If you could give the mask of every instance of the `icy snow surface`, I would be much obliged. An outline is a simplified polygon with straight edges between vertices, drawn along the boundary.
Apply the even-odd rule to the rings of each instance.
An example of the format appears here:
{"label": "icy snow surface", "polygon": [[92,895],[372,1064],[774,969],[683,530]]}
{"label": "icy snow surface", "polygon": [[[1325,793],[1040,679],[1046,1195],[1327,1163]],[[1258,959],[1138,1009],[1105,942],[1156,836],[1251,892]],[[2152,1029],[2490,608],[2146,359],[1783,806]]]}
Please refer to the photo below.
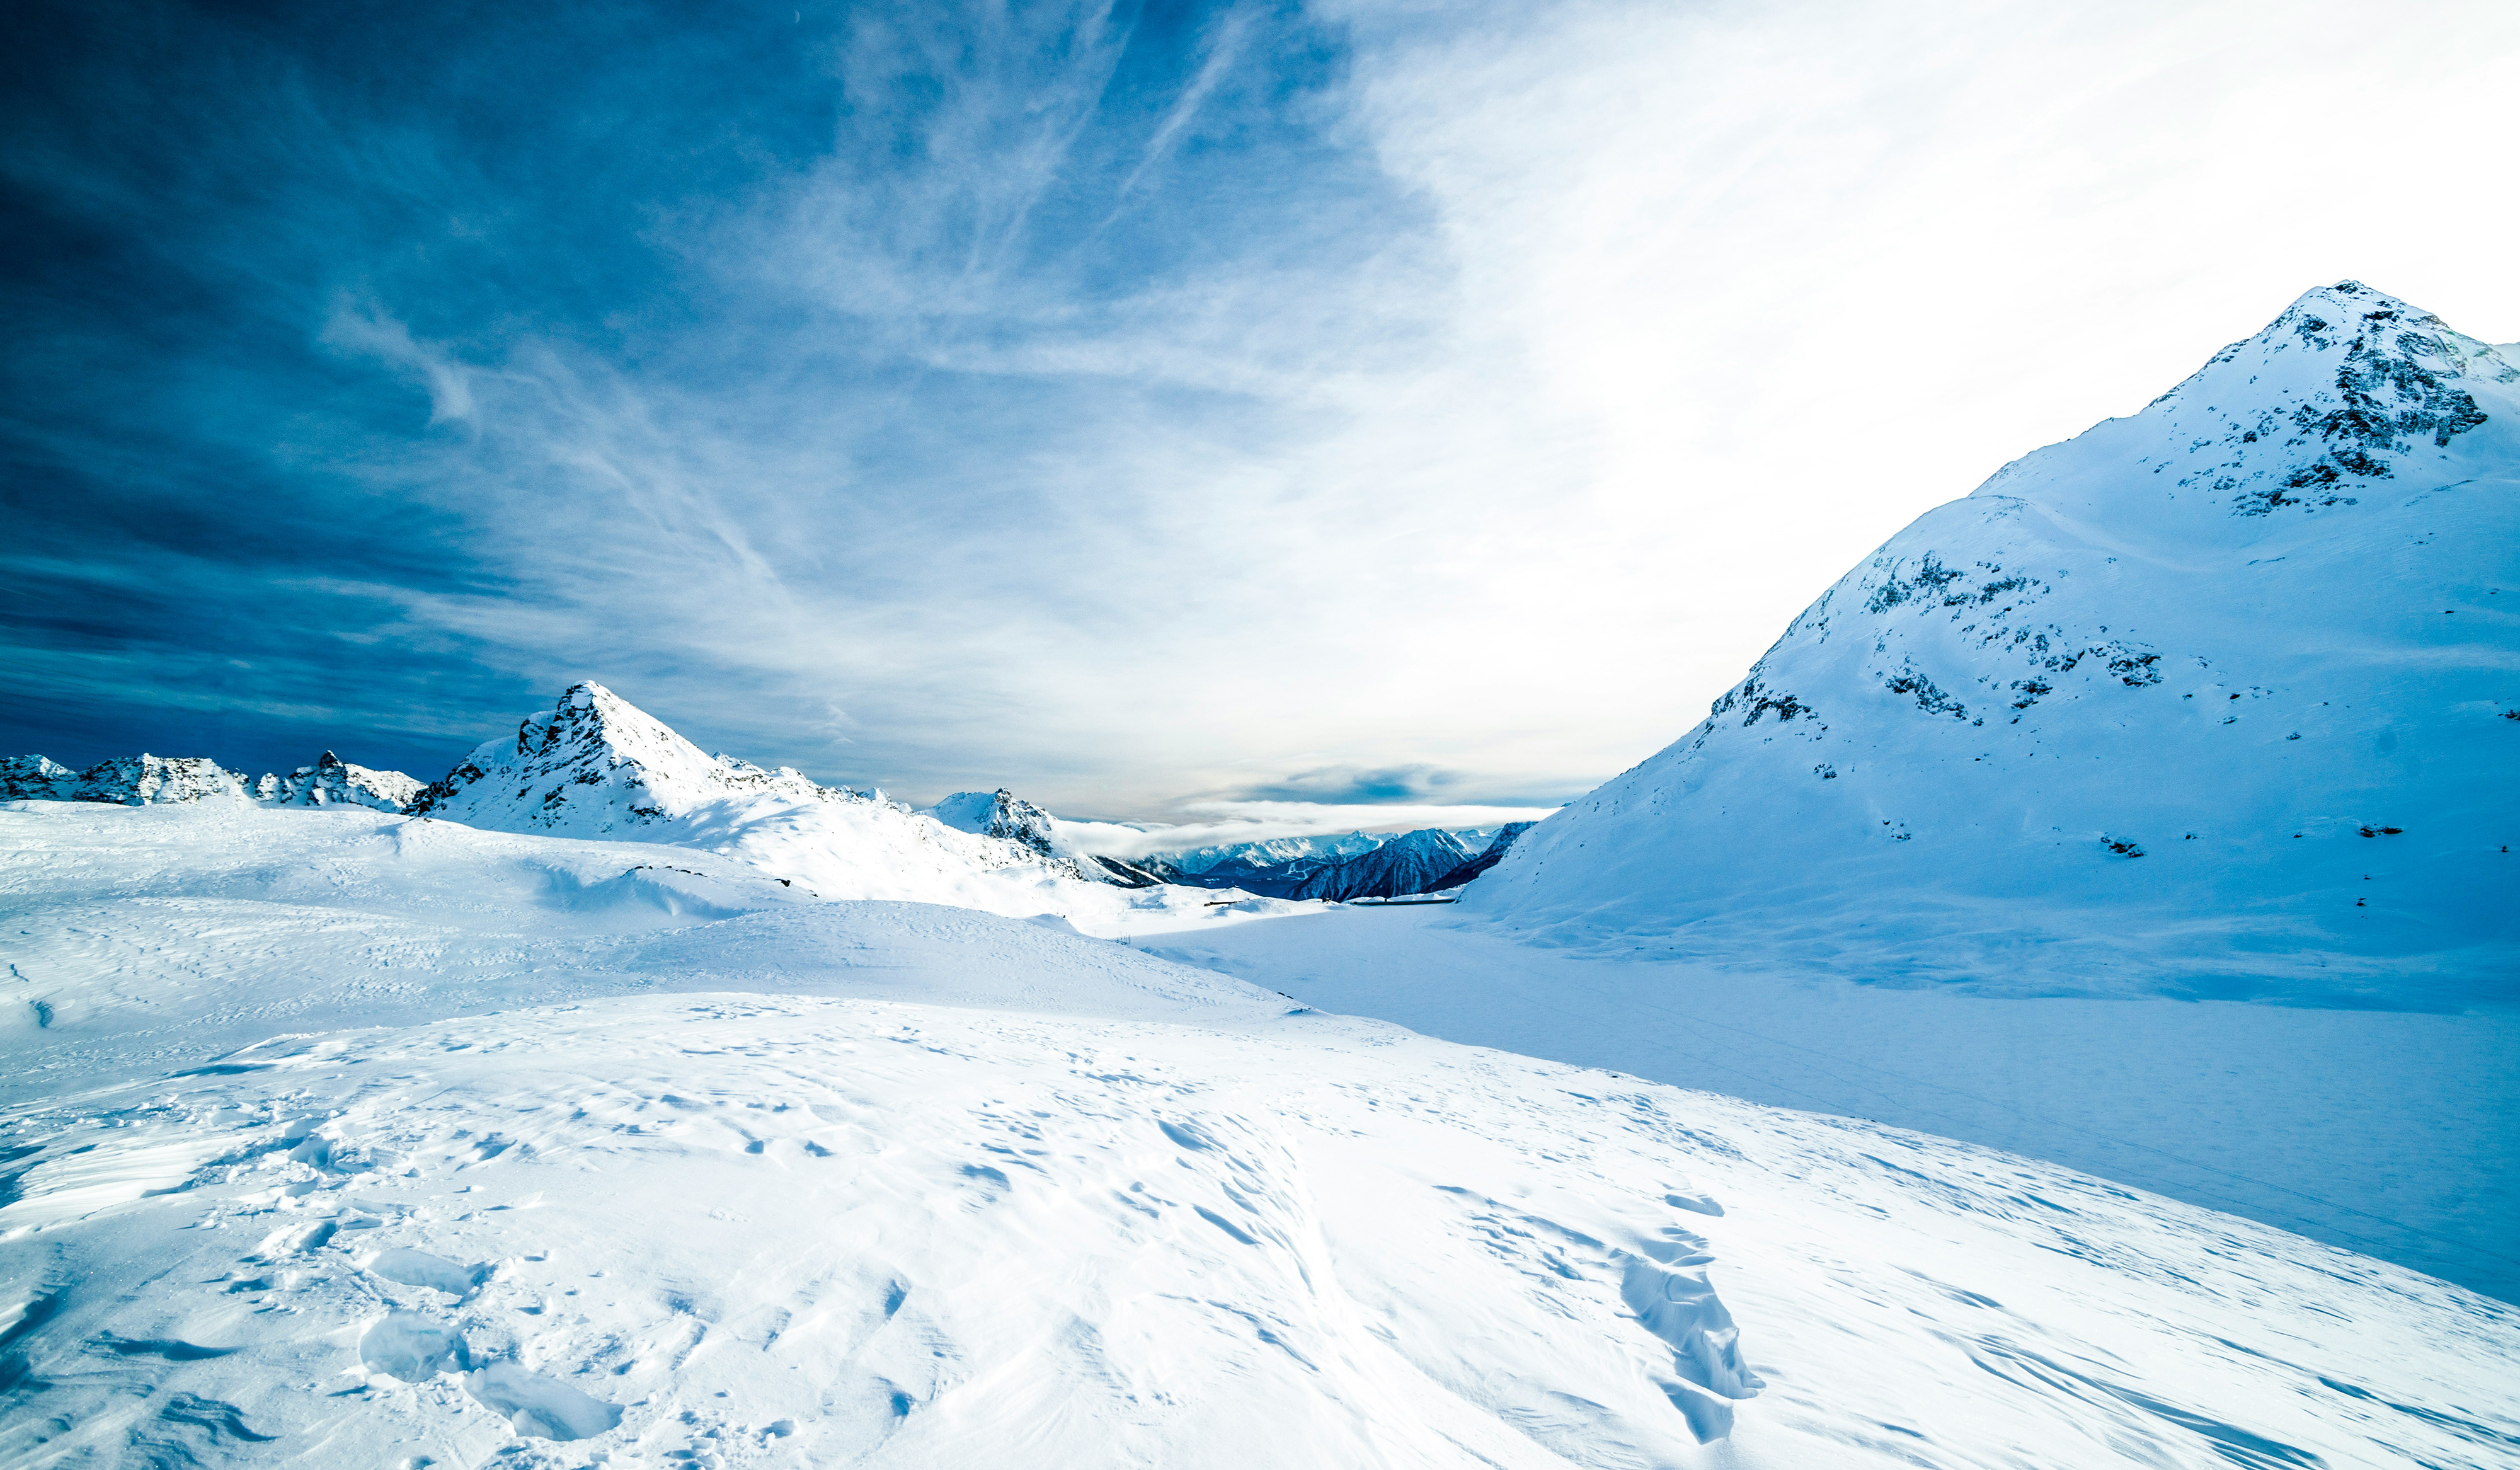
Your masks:
{"label": "icy snow surface", "polygon": [[2316,291],[2142,411],[2027,456],[1902,531],[1802,614],[1702,725],[1537,827],[1465,893],[1462,908],[1540,943],[1771,969],[1792,963],[1871,982],[1960,985],[1980,993],[2197,996],[2443,1011],[2520,1000],[2520,371],[2490,347],[2381,293],[2351,283]]}
{"label": "icy snow surface", "polygon": [[2507,1308],[2397,1267],[1988,1149],[1457,1045],[1295,1007],[1270,992],[1042,923],[912,903],[815,901],[726,857],[677,847],[499,833],[366,811],[25,804],[0,809],[0,891],[11,932],[0,1251],[0,1460],[12,1464],[989,1465],[2331,1465],[2507,1462],[2520,1447],[2520,1322]]}

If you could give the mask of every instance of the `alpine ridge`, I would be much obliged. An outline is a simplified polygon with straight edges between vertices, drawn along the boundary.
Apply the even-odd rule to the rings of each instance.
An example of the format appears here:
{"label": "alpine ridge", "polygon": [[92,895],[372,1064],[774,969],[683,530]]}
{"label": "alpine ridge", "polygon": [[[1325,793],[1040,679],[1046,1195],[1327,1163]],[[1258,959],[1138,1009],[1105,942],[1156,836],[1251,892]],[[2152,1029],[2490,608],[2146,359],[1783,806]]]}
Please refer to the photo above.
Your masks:
{"label": "alpine ridge", "polygon": [[1472,852],[1453,834],[1438,828],[1412,831],[1367,851],[1320,869],[1296,884],[1287,897],[1340,901],[1363,897],[1386,897],[1433,891],[1445,877],[1471,859]]}
{"label": "alpine ridge", "polygon": [[820,897],[945,903],[1015,917],[1048,915],[1111,933],[1292,909],[1242,895],[1215,904],[1206,894],[1133,881],[1130,873],[1069,851],[1041,808],[1006,793],[965,793],[923,814],[876,791],[820,785],[795,770],[705,754],[662,722],[598,683],[579,682],[562,693],[549,712],[520,721],[515,734],[485,742],[413,802],[411,815],[514,833],[673,845],[725,854]]}
{"label": "alpine ridge", "polygon": [[377,770],[343,761],[327,750],[314,765],[299,767],[285,776],[267,773],[253,781],[205,758],[160,758],[150,754],[107,760],[77,772],[40,756],[0,758],[0,800],[53,800],[137,805],[213,802],[310,806],[351,804],[399,813],[422,791],[422,783],[398,771]]}
{"label": "alpine ridge", "polygon": [[2163,993],[2431,1010],[2510,991],[2520,956],[2520,373],[2495,349],[2367,286],[2317,289],[2143,409],[2008,464],[1974,492],[1920,517],[1822,595],[1688,736],[1534,829],[1465,896],[1462,912],[1549,943],[1759,964],[1823,962],[1865,979],[2019,993]]}
{"label": "alpine ridge", "polygon": [[1124,887],[1149,887],[1165,881],[1154,873],[1121,859],[1086,852],[1058,831],[1057,819],[1044,808],[1001,787],[993,792],[958,792],[920,813],[956,830],[1006,840],[1027,849],[1080,880],[1117,884]]}

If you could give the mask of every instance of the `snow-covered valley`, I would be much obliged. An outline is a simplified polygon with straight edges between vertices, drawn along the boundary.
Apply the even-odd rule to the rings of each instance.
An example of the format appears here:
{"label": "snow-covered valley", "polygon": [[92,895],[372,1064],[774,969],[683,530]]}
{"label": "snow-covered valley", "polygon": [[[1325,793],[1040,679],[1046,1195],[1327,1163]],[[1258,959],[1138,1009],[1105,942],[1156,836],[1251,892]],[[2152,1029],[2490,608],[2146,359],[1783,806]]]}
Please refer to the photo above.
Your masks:
{"label": "snow-covered valley", "polygon": [[924,904],[815,901],[733,859],[677,848],[499,833],[376,812],[22,804],[0,810],[0,875],[13,921],[5,1336],[10,1463],[1818,1465],[2493,1463],[2519,1447],[2520,1313],[2454,1287],[2272,1229],[1983,1148],[1417,1036],[1040,923]]}

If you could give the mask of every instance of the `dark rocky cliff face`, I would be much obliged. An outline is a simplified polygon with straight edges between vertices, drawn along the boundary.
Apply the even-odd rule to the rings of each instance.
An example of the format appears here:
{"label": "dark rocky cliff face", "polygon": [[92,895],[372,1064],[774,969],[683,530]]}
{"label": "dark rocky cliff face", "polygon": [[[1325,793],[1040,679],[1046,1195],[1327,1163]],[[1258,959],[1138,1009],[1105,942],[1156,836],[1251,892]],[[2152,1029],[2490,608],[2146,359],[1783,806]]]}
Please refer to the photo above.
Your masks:
{"label": "dark rocky cliff face", "polygon": [[1431,892],[1439,881],[1474,857],[1467,848],[1453,834],[1436,828],[1411,832],[1373,850],[1327,866],[1298,882],[1285,897],[1343,901],[1363,897],[1384,897]]}

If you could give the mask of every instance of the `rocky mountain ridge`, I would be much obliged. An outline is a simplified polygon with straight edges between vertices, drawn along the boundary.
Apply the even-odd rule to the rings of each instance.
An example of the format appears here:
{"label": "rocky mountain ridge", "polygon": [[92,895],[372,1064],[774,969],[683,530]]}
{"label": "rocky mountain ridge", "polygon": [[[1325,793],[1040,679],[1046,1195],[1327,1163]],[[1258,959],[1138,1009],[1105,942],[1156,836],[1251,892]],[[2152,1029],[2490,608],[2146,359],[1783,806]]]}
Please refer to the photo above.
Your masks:
{"label": "rocky mountain ridge", "polygon": [[422,790],[422,783],[398,771],[376,770],[342,761],[327,750],[315,764],[250,779],[206,758],[160,758],[148,754],[106,760],[76,772],[41,756],[0,758],[0,800],[72,801],[136,805],[210,801],[250,802],[266,805],[317,806],[350,804],[389,811],[404,811]]}
{"label": "rocky mountain ridge", "polygon": [[1342,901],[1367,897],[1387,897],[1433,892],[1444,878],[1473,858],[1472,850],[1451,832],[1439,829],[1424,829],[1404,834],[1373,849],[1318,870],[1298,883],[1286,897]]}
{"label": "rocky mountain ridge", "polygon": [[2520,965],[2514,819],[2520,807],[2520,368],[2407,303],[2351,281],[2315,291],[2143,409],[2008,464],[1970,495],[1923,515],[1813,603],[1693,731],[1530,832],[1465,897],[1462,912],[1552,942],[1755,964],[1809,959],[1894,984],[1951,983],[2008,992],[2159,992],[2433,1007],[2507,989]]}

